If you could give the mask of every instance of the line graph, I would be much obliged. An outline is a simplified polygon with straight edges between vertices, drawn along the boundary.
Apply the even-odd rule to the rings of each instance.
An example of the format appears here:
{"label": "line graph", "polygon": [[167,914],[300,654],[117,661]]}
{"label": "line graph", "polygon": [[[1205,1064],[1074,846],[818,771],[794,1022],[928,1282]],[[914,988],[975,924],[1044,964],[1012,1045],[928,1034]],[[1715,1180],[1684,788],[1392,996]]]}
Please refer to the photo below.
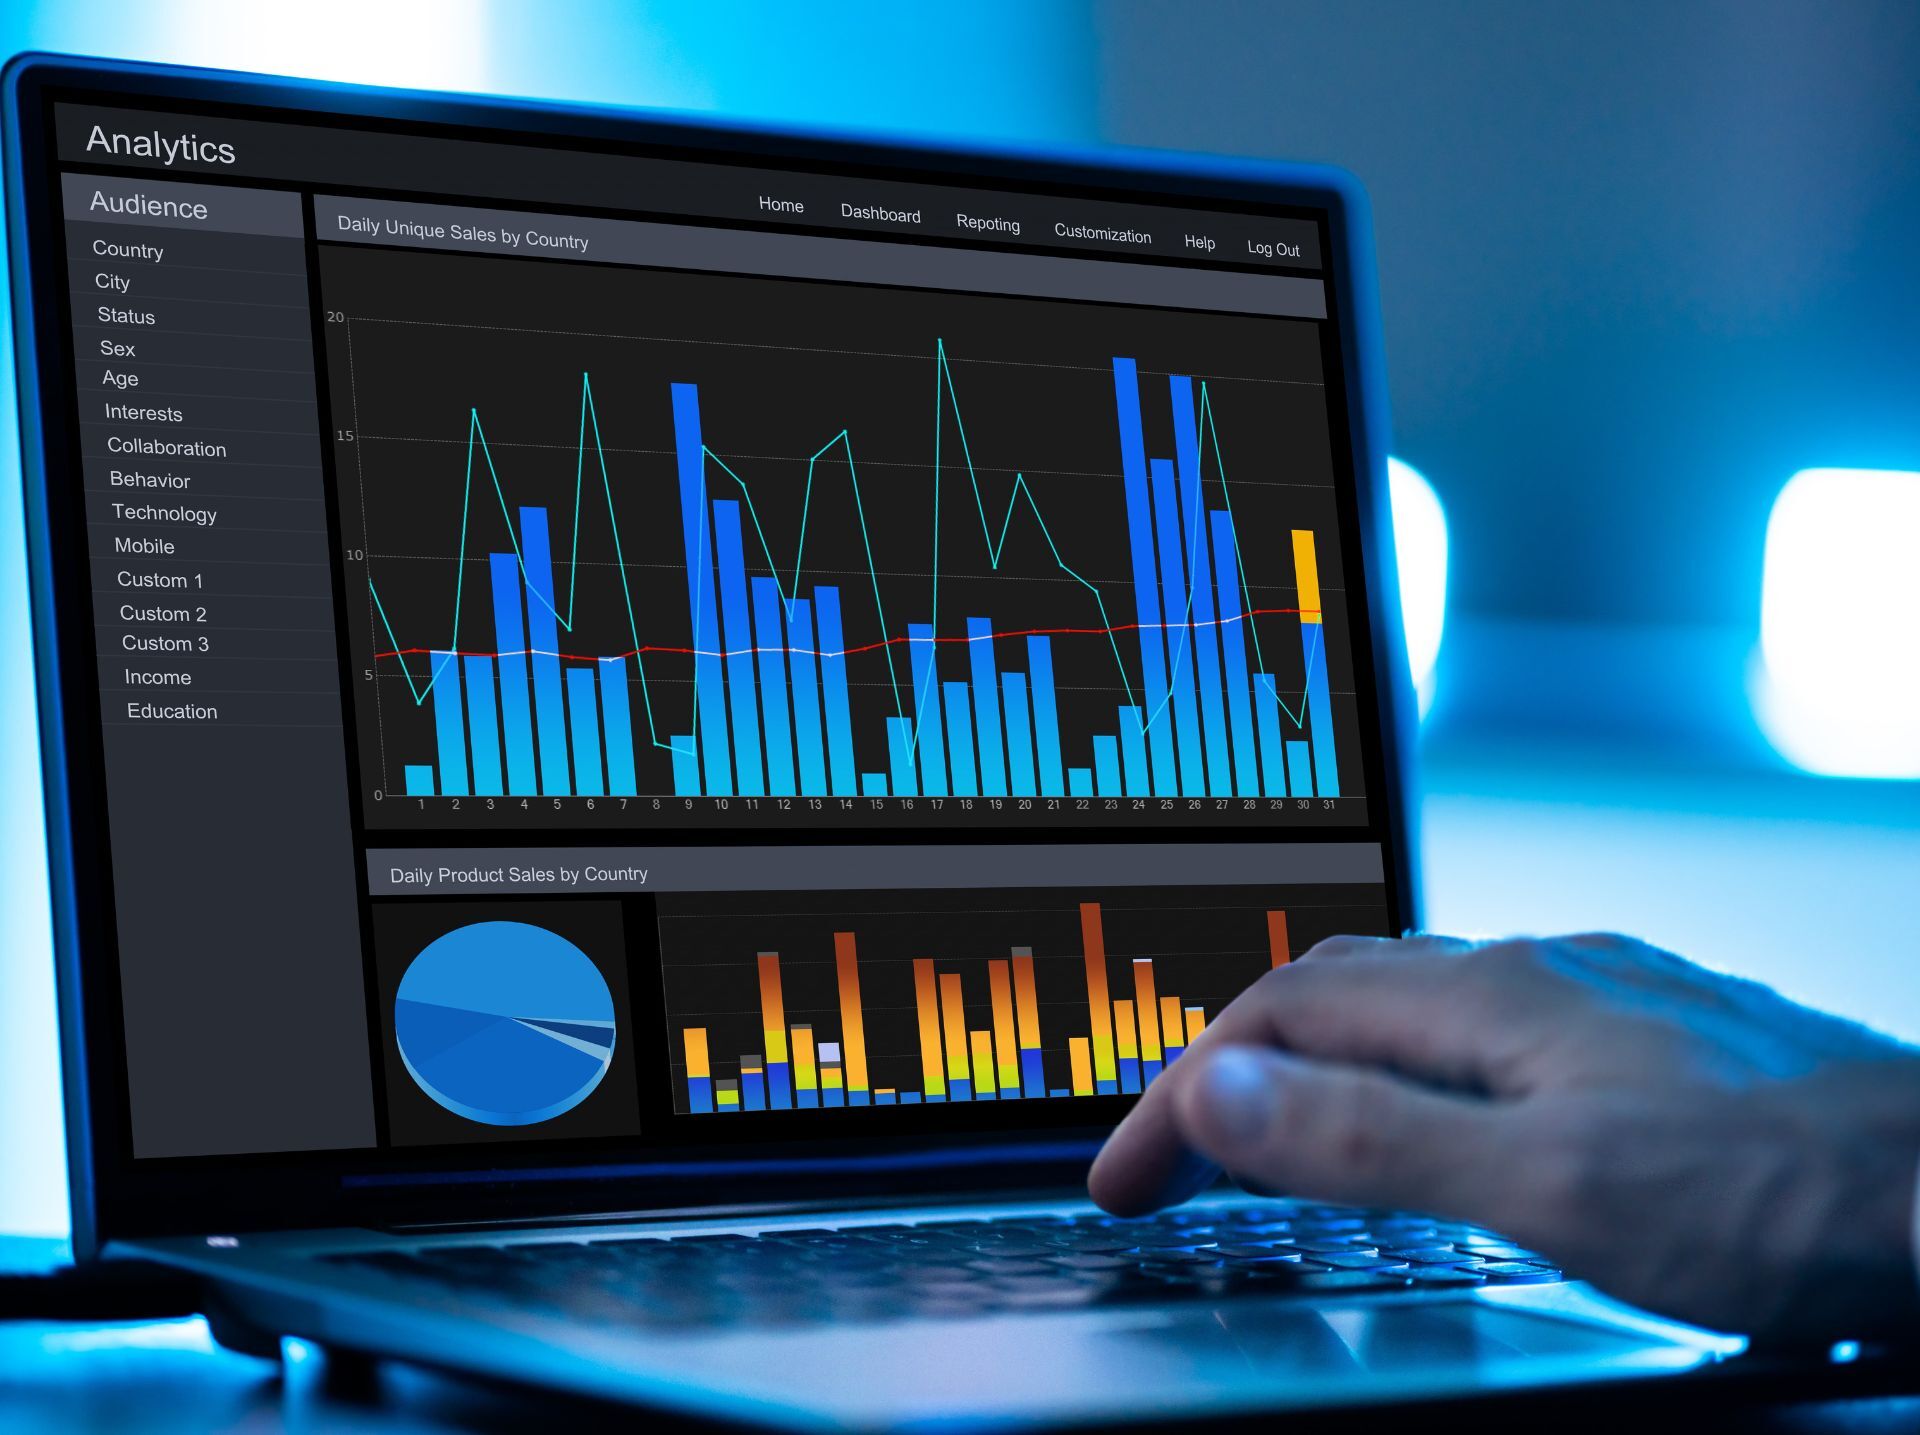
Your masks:
{"label": "line graph", "polygon": [[[483,270],[536,271],[518,302],[567,312],[563,266],[330,251],[322,275],[345,320],[329,357],[336,409],[353,420],[358,493],[341,493],[367,604],[359,709],[379,755],[362,775],[383,819],[408,824],[476,811],[568,816],[633,809],[709,822],[770,811],[878,821],[931,812],[1084,818],[1224,806],[1317,821],[1361,821],[1336,517],[1319,393],[1269,358],[1265,378],[1236,331],[1232,367],[1193,374],[1093,340],[1073,346],[1083,363],[971,361],[973,332],[950,341],[959,308],[996,307],[1043,335],[1049,310],[1109,313],[1029,301],[923,296],[867,311],[879,333],[834,373],[818,345],[724,344],[694,296],[685,340],[557,329],[438,327],[392,310],[458,312]],[[753,291],[766,332],[817,333],[822,286],[703,277],[702,286]],[[425,412],[459,423],[459,463],[420,458]],[[934,394],[916,422],[907,395],[915,369]],[[660,328],[662,276],[637,274]],[[563,381],[570,443],[556,442],[552,420]],[[1189,327],[1224,330],[1240,321],[1172,315]]]}

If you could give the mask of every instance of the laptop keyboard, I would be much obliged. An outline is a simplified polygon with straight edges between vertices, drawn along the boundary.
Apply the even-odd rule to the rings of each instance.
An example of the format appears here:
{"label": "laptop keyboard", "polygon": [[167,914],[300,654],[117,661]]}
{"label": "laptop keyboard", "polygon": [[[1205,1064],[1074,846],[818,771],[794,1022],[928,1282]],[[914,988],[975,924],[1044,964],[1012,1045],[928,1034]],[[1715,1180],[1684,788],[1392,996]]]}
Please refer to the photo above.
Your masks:
{"label": "laptop keyboard", "polygon": [[785,1228],[754,1235],[706,1234],[510,1244],[459,1244],[326,1257],[336,1263],[569,1318],[663,1330],[720,1324],[792,1325],[830,1321],[884,1321],[1279,1295],[1354,1296],[1559,1282],[1566,1278],[1548,1260],[1478,1228],[1412,1214],[1276,1201],[1185,1208],[1131,1221],[1095,1214]]}

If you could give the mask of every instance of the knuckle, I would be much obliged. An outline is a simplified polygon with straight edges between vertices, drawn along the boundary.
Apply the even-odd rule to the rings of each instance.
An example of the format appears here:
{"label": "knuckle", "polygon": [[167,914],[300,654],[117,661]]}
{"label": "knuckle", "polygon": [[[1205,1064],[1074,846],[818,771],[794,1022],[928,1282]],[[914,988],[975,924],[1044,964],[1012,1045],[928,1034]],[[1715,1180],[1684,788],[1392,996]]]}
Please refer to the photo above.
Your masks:
{"label": "knuckle", "polygon": [[1380,1170],[1396,1147],[1395,1124],[1397,1107],[1387,1083],[1376,1077],[1365,1075],[1340,1083],[1320,1105],[1320,1143],[1334,1169],[1350,1176],[1367,1176]]}
{"label": "knuckle", "polygon": [[[1300,957],[1299,961],[1334,959],[1363,951],[1375,945],[1380,939],[1348,935],[1336,935],[1319,941]],[[1286,968],[1273,969],[1277,972],[1284,972]]]}

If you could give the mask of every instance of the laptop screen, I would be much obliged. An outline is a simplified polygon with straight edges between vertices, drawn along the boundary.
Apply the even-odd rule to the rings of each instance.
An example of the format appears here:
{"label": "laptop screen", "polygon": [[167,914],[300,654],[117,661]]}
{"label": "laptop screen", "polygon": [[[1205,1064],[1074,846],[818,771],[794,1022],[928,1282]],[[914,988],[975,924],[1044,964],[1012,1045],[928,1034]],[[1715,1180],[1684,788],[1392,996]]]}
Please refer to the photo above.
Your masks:
{"label": "laptop screen", "polygon": [[1379,708],[1369,646],[1327,213],[958,175],[716,150],[78,95],[48,105],[65,308],[74,464],[47,479],[84,517],[53,556],[80,576],[60,622],[90,635],[85,712],[97,715],[110,947],[85,956],[117,967],[130,1154],[136,1161],[305,1151],[559,1158],[1101,1126],[1166,1069],[1239,991],[1331,933],[1391,930]]}

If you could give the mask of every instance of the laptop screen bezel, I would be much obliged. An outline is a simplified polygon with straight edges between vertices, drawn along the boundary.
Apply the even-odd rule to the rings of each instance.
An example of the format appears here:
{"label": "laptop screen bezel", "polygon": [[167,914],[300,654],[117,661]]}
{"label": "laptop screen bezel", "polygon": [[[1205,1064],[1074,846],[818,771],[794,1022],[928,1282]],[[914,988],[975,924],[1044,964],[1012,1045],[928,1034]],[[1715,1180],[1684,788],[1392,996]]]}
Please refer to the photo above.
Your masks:
{"label": "laptop screen bezel", "polygon": [[1388,911],[1397,928],[1418,923],[1409,760],[1416,708],[1406,676],[1386,484],[1386,403],[1367,206],[1358,185],[1336,169],[1131,153],[958,148],[587,107],[399,92],[123,63],[22,56],[5,73],[8,207],[27,517],[75,1244],[84,1254],[117,1237],[276,1227],[547,1217],[572,1212],[766,1206],[769,1175],[778,1177],[781,1204],[1050,1188],[1079,1179],[1105,1128],[1095,1126],[902,1140],[850,1139],[645,1153],[630,1161],[491,1153],[487,1161],[391,1150],[134,1160],[130,1150],[126,1060],[112,932],[102,754],[96,705],[73,676],[92,662],[89,635],[59,621],[86,583],[84,553],[49,510],[47,474],[72,472],[72,370],[59,281],[60,219],[53,204],[52,105],[58,100],[185,104],[213,111],[261,111],[470,137],[528,138],[873,173],[1081,191],[1092,196],[1209,205],[1252,212],[1310,209],[1325,215],[1328,301],[1340,367],[1329,393],[1336,463],[1350,474],[1379,731],[1368,773],[1384,853]]}

